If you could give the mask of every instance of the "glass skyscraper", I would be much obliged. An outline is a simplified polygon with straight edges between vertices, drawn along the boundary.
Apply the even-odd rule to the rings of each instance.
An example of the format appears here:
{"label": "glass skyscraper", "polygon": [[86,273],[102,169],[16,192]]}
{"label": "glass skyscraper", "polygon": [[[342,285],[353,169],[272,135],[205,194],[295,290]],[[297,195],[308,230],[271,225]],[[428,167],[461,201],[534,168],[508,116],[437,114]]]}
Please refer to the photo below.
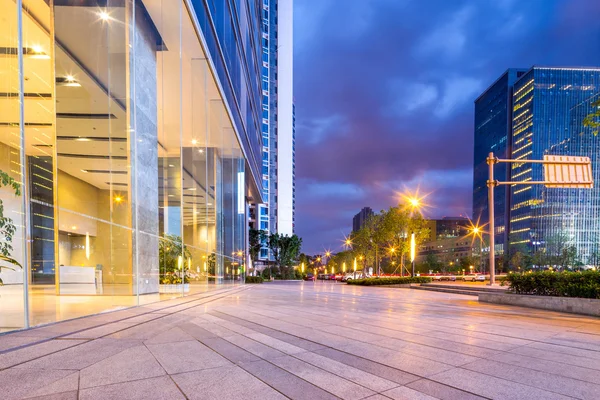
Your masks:
{"label": "glass skyscraper", "polygon": [[[505,157],[517,160],[542,160],[545,155],[589,156],[592,160],[592,169],[595,180],[594,189],[568,189],[548,188],[543,185],[526,185],[498,186],[495,191],[497,245],[504,244],[525,246],[531,253],[541,250],[552,255],[560,246],[573,245],[577,248],[579,261],[584,264],[591,264],[591,260],[599,255],[600,223],[600,191],[597,184],[600,171],[600,139],[583,126],[583,119],[591,110],[591,103],[599,97],[600,77],[600,68],[555,68],[533,67],[528,70],[509,70],[477,99],[475,105],[475,139],[473,212],[475,220],[481,215],[481,221],[487,224],[487,197],[486,182],[488,177],[485,159],[491,150],[499,158]],[[495,164],[495,179],[502,181],[544,181],[542,164],[517,163],[513,164]]]}
{"label": "glass skyscraper", "polygon": [[[490,151],[500,158],[508,158],[510,154],[510,138],[512,115],[512,88],[516,80],[527,70],[519,69],[509,69],[475,100],[474,141],[473,209],[473,219],[481,225],[487,226],[489,222],[487,181],[489,172],[486,160]],[[494,194],[495,200],[496,251],[503,252],[507,240],[506,231],[509,202],[508,191],[505,186],[498,186]],[[507,181],[509,176],[509,164],[500,164],[495,167],[495,178],[501,181]]]}
{"label": "glass skyscraper", "polygon": [[[293,0],[262,0],[262,55],[261,78],[263,96],[261,129],[262,135],[262,187],[265,203],[252,205],[250,227],[272,233],[277,233],[290,235],[294,233],[295,203],[295,118],[293,104]],[[269,261],[271,254],[266,246],[260,250],[259,258],[263,261]]]}
{"label": "glass skyscraper", "polygon": [[[590,129],[583,127],[583,119],[591,110],[590,104],[598,97],[600,86],[600,68],[551,68],[533,67],[515,83],[513,96],[512,159],[541,160],[546,155],[589,156],[592,160],[592,171],[595,182],[593,189],[568,189],[548,188],[542,185],[520,185],[511,187],[510,239],[512,244],[525,243],[532,251],[543,250],[552,253],[565,244],[576,246],[579,260],[584,264],[588,264],[594,252],[598,253],[598,242],[600,238],[600,191],[598,184],[600,177],[600,139],[592,134]],[[540,181],[544,179],[542,164],[513,164],[511,174],[513,180]]]}
{"label": "glass skyscraper", "polygon": [[262,23],[260,1],[251,0],[225,1],[177,0],[62,1],[0,0],[0,172],[6,184],[0,190],[3,217],[15,231],[1,231],[2,254],[18,264],[0,260],[0,332],[181,296],[210,289],[214,283],[243,283],[247,259],[248,204],[263,202],[261,117]]}

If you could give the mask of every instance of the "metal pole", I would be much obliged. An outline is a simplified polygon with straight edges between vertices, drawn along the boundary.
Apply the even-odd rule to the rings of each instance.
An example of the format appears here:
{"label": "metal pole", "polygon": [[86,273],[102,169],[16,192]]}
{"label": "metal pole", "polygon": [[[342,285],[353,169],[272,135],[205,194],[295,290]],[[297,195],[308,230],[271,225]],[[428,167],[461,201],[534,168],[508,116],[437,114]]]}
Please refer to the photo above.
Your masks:
{"label": "metal pole", "polygon": [[489,240],[490,244],[489,255],[490,284],[491,285],[495,285],[495,244],[494,207],[494,188],[496,184],[494,180],[494,173],[493,168],[496,161],[493,152],[490,152],[487,161],[489,168],[489,180],[487,181],[488,189],[488,199],[489,221]]}

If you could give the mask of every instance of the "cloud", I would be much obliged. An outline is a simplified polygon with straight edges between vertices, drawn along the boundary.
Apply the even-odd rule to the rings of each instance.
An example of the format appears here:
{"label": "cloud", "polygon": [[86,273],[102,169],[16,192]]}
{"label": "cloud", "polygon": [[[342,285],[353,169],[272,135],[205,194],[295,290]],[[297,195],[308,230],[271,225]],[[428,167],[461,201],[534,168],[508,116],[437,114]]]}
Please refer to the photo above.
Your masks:
{"label": "cloud", "polygon": [[412,112],[432,104],[438,97],[438,91],[436,86],[432,84],[420,83],[408,83],[402,80],[394,80],[390,85],[390,96],[393,100],[388,112],[391,114],[397,114],[401,115]]}
{"label": "cloud", "polygon": [[467,31],[466,26],[473,16],[473,11],[472,7],[468,5],[453,14],[450,18],[448,22],[437,27],[422,40],[419,43],[415,51],[419,55],[431,56],[432,55],[436,56],[443,55],[447,57],[455,57],[461,54],[467,42]]}
{"label": "cloud", "polygon": [[475,98],[480,94],[484,87],[482,81],[478,79],[469,77],[455,77],[446,80],[444,84],[444,89],[441,101],[435,112],[436,116],[443,118],[447,117],[460,107],[466,103],[472,104]]}
{"label": "cloud", "polygon": [[[600,65],[600,53],[589,50],[600,48],[600,24],[594,23],[600,11],[600,2],[593,0],[566,1],[556,0],[526,2],[510,1],[435,0],[419,1],[380,0],[375,1],[321,0],[295,1],[295,34],[296,174],[296,231],[303,239],[303,251],[320,252],[324,246],[334,248],[351,228],[352,218],[362,207],[369,206],[378,211],[397,203],[396,191],[418,186],[424,191],[431,191],[431,217],[471,213],[473,146],[473,100],[509,67],[528,67],[532,65]],[[527,16],[520,24],[519,16]]]}

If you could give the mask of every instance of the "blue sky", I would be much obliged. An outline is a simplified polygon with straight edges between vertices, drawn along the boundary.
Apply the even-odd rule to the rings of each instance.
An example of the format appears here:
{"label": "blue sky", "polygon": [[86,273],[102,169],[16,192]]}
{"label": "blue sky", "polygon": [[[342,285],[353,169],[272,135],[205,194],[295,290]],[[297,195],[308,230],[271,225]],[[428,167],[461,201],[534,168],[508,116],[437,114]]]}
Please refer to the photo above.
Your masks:
{"label": "blue sky", "polygon": [[600,66],[600,0],[294,0],[294,75],[296,114],[297,199],[296,231],[303,239],[303,251],[316,254],[324,249],[339,250],[344,234],[350,233],[352,217],[365,205],[380,210],[398,203],[398,192],[417,189],[430,194],[428,217],[471,215],[473,128],[473,103],[476,97],[509,67],[552,66]]}

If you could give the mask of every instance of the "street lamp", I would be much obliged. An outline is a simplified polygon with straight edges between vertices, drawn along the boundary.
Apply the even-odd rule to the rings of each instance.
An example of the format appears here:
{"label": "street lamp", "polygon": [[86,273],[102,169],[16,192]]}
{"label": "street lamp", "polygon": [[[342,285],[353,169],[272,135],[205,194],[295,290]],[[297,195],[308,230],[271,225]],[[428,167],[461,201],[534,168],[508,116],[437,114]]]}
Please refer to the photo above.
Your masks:
{"label": "street lamp", "polygon": [[479,226],[478,224],[474,224],[470,221],[470,226],[466,227],[469,232],[467,236],[471,236],[473,240],[473,241],[478,238],[479,238],[479,243],[480,267],[483,265],[483,234],[485,233],[483,229],[483,226]]}

